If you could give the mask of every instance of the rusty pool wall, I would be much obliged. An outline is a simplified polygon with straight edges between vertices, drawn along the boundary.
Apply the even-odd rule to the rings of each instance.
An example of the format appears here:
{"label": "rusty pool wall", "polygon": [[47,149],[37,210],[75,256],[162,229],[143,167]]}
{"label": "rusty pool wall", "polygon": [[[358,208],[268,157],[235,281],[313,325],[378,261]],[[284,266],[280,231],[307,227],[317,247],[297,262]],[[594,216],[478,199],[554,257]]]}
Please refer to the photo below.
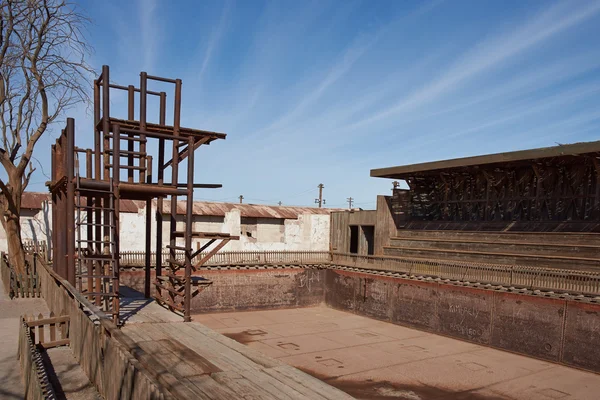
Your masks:
{"label": "rusty pool wall", "polygon": [[[302,267],[231,267],[218,269],[204,269],[200,275],[213,283],[191,300],[191,313],[236,311],[304,307],[316,306],[325,302],[325,285],[326,273],[325,269]],[[128,286],[143,293],[144,289],[144,269],[122,269],[120,276],[122,285]],[[154,279],[154,271],[152,271],[152,279]]]}
{"label": "rusty pool wall", "polygon": [[[600,373],[600,304],[586,303],[573,300],[504,292],[460,286],[439,282],[429,282],[336,269],[255,267],[232,267],[228,269],[203,270],[202,275],[214,283],[192,300],[192,313],[308,307],[323,304],[333,308],[408,327],[545,360]],[[121,272],[122,283],[143,292],[143,269],[132,269]]]}
{"label": "rusty pool wall", "polygon": [[336,270],[328,270],[326,277],[326,304],[333,308],[351,312],[372,318],[529,356],[595,372],[600,374],[600,305],[557,298],[551,298],[481,289],[434,282],[423,282],[401,278],[377,276],[365,273]]}

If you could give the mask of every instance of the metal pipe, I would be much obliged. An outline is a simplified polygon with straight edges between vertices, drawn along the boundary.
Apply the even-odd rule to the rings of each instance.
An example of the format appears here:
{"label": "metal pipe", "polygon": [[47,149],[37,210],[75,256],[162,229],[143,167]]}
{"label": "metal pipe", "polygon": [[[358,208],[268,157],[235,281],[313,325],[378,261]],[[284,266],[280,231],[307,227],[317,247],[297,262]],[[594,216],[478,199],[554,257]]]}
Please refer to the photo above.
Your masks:
{"label": "metal pipe", "polygon": [[[145,251],[145,279],[144,283],[145,295],[146,298],[150,298],[151,268],[151,235],[152,213],[152,200],[147,198],[146,203],[146,220]],[[147,183],[151,185],[152,175],[152,167],[151,169],[152,161],[152,156],[148,156],[147,161],[148,164],[147,169],[148,167]]]}
{"label": "metal pipe", "polygon": [[[161,276],[162,272],[162,263],[163,219],[162,213],[163,211],[163,197],[158,197],[157,201],[156,218],[156,268],[155,273],[156,277]],[[165,139],[159,139],[158,150],[157,180],[158,186],[162,186],[164,179],[164,167],[163,167],[165,155]],[[161,91],[159,110],[159,124],[164,126],[166,123],[166,93]]]}
{"label": "metal pipe", "polygon": [[70,284],[75,286],[76,277],[75,266],[75,222],[74,211],[75,207],[74,202],[75,193],[74,182],[74,172],[75,168],[74,161],[75,154],[74,147],[74,139],[75,131],[73,118],[67,118],[66,137],[67,141],[66,146],[67,168],[67,190],[66,213],[67,255],[66,253],[67,273],[67,279]]}
{"label": "metal pipe", "polygon": [[[113,240],[114,250],[113,255],[114,259],[113,262],[114,267],[113,274],[115,278],[112,283],[113,287],[113,293],[116,297],[113,297],[113,319],[116,324],[118,322],[119,314],[119,278],[120,272],[119,249],[120,211],[120,190],[119,186],[120,166],[119,156],[113,156],[113,178],[112,182],[113,186],[114,211],[113,216],[113,225],[114,233]],[[116,155],[120,153],[120,139],[115,139],[113,142],[113,155]],[[113,129],[116,138],[120,137],[120,128],[118,124],[114,124]]]}
{"label": "metal pipe", "polygon": [[[191,286],[192,264],[191,254],[192,246],[192,234],[193,200],[193,193],[194,187],[193,183],[194,179],[194,151],[192,150],[189,153],[187,163],[187,190],[188,190],[186,206],[185,249],[186,247],[185,259],[185,279],[184,297],[185,301],[184,308],[184,322],[191,322]],[[194,144],[194,137],[188,137],[188,146],[191,150]]]}
{"label": "metal pipe", "polygon": [[[113,84],[111,84],[108,86],[112,89],[117,89],[127,91],[129,90],[129,88],[125,86]],[[160,96],[160,93],[162,92],[149,91],[148,89],[147,94],[149,95]],[[140,89],[134,87],[133,91],[139,93],[140,91]],[[99,84],[99,86],[104,86],[101,84]]]}
{"label": "metal pipe", "polygon": [[164,82],[168,83],[172,83],[176,84],[179,79],[173,79],[155,76],[152,76],[148,75],[147,78],[152,80]]}
{"label": "metal pipe", "polygon": [[[129,85],[128,90],[128,120],[133,121],[135,118],[135,113],[134,108],[135,104],[134,89],[133,85]],[[132,153],[134,150],[134,141],[129,139],[128,144],[128,149],[129,153],[128,158],[128,166],[132,167],[134,163],[133,155]],[[134,171],[131,167],[128,171],[128,182],[132,183],[134,179]],[[133,139],[133,134],[129,132],[128,137]],[[113,153],[113,157],[115,156]]]}
{"label": "metal pipe", "polygon": [[[146,139],[144,132],[147,128],[147,76],[146,72],[140,72],[140,111],[139,116],[140,124],[139,131],[140,139]],[[139,160],[140,167],[146,167],[146,160],[145,156],[146,150],[146,141],[141,141],[139,145],[140,147],[140,152],[142,154]],[[141,169],[139,172],[139,182],[144,184],[145,180],[145,170]]]}

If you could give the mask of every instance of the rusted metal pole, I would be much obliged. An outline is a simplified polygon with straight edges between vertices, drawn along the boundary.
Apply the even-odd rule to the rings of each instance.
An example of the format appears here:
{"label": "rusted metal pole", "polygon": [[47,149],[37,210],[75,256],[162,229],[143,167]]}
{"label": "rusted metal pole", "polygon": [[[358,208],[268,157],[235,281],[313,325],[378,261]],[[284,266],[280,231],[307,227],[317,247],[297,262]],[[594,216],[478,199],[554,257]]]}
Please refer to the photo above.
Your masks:
{"label": "rusted metal pole", "polygon": [[[120,265],[119,254],[120,248],[119,244],[120,236],[120,197],[119,186],[120,164],[119,157],[113,157],[113,178],[112,182],[113,186],[114,211],[113,215],[114,237],[113,235],[114,257],[114,277],[112,285],[113,285],[113,313],[114,311],[113,318],[116,324],[118,322],[119,312],[119,285]],[[113,124],[113,131],[114,136],[113,145],[113,154],[120,154],[120,128],[118,124]]]}
{"label": "rusted metal pole", "polygon": [[[128,182],[133,183],[134,179],[134,172],[133,168],[134,162],[134,158],[133,154],[134,148],[134,141],[129,139],[128,144],[128,166],[130,167],[127,172],[128,172]],[[128,85],[128,120],[133,121],[135,113],[134,111],[135,101],[135,93],[133,85]],[[134,134],[130,133],[128,135],[129,138],[133,138]]]}
{"label": "rusted metal pole", "polygon": [[[172,171],[172,176],[171,180],[172,184],[177,185],[178,181],[178,168],[179,162],[178,151],[180,127],[180,115],[181,93],[181,80],[177,80],[175,88],[174,107],[174,119],[173,134],[175,138],[172,143],[172,150],[173,162],[171,167]],[[170,258],[174,260],[176,259],[176,235],[177,225],[176,221],[177,209],[177,195],[172,195],[170,199]],[[184,308],[184,314],[188,306],[189,298],[185,294],[183,298]],[[172,301],[174,298],[171,292],[169,295]]]}
{"label": "rusted metal pole", "polygon": [[[192,233],[193,199],[194,166],[194,151],[190,150],[188,155],[187,166],[187,188],[188,192],[186,206],[185,249],[185,274],[186,278],[184,291],[185,295],[184,322],[191,322],[191,286],[192,264],[191,254],[192,250]],[[188,139],[188,147],[192,150],[194,143],[194,137],[190,136]]]}
{"label": "rusted metal pole", "polygon": [[[146,203],[146,220],[145,251],[145,295],[146,299],[150,297],[151,269],[151,235],[152,213],[152,202],[151,198],[147,198]],[[148,173],[147,178],[147,183],[151,185],[152,177],[152,156],[148,156],[147,161],[147,169]]]}
{"label": "rusted metal pole", "polygon": [[67,166],[67,194],[66,211],[67,251],[67,279],[71,285],[75,286],[76,277],[75,266],[75,236],[74,199],[75,195],[74,178],[75,167],[74,162],[75,152],[74,137],[75,131],[73,118],[67,118],[66,136],[67,140],[66,146]]}
{"label": "rusted metal pole", "polygon": [[[162,272],[162,263],[163,219],[162,213],[163,211],[163,197],[158,197],[157,201],[156,220],[156,268],[155,273],[156,277],[161,276]],[[164,182],[164,175],[165,141],[164,139],[159,139],[158,152],[157,181],[159,186],[162,186]],[[160,96],[159,125],[166,125],[166,92],[161,92]]]}
{"label": "rusted metal pole", "polygon": [[[110,131],[110,88],[109,67],[105,64],[102,68],[102,78],[103,82],[102,91],[102,129],[104,137],[103,140],[103,177],[106,182],[110,182],[110,161],[109,157],[110,145],[110,141],[109,137]],[[102,243],[110,238],[111,234],[110,227],[111,223],[110,212],[107,211],[108,205],[108,198],[103,198],[102,203],[103,223],[104,227],[103,232],[103,240],[98,240],[99,249],[99,253],[110,253],[110,245],[107,250],[106,243]],[[113,142],[119,141],[120,134],[113,133]],[[113,163],[120,158],[113,152]],[[118,179],[118,175],[113,171],[113,175]],[[104,250],[102,247],[104,244]]]}
{"label": "rusted metal pole", "polygon": [[[140,77],[140,116],[139,114],[140,122],[140,131],[145,131],[147,128],[147,76],[146,72],[141,72]],[[140,141],[140,154],[141,152],[139,163],[140,167],[146,167],[146,137],[144,134],[140,134],[140,138],[145,140]],[[146,174],[144,169],[140,169],[139,176],[139,182],[144,184]]]}
{"label": "rusted metal pole", "polygon": [[[86,237],[88,241],[88,247],[91,255],[93,252],[94,242],[91,240],[95,240],[93,234],[93,225],[92,227],[93,211],[91,208],[93,204],[93,198],[89,193],[86,197],[86,219],[87,224]],[[92,180],[92,172],[93,154],[91,148],[86,151],[86,177]],[[95,260],[87,260],[86,265],[86,272],[88,276],[94,275]],[[89,277],[87,279],[87,288],[88,292],[94,292],[94,282],[93,278]]]}

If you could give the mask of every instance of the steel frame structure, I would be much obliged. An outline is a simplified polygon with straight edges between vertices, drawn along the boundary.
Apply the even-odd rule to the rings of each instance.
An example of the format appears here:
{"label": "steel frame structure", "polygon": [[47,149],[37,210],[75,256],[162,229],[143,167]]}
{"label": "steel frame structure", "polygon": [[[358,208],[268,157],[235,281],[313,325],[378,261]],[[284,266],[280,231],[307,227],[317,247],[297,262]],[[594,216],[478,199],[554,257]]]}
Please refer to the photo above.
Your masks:
{"label": "steel frame structure", "polygon": [[[103,66],[101,75],[94,82],[94,149],[84,149],[75,146],[75,121],[69,117],[65,128],[52,147],[52,179],[48,184],[53,204],[52,258],[55,271],[118,321],[119,316],[119,228],[120,200],[127,199],[146,201],[145,270],[145,296],[150,297],[154,285],[154,298],[173,311],[183,313],[184,321],[191,321],[191,299],[212,282],[192,274],[229,242],[239,237],[223,233],[196,232],[192,230],[193,193],[195,188],[219,188],[219,184],[194,184],[194,153],[201,145],[225,138],[226,134],[182,127],[180,122],[182,80],[153,76],[141,71],[139,87],[110,84],[109,66]],[[151,243],[152,201],[156,198],[156,252],[161,253],[163,241],[163,209],[165,197],[170,203],[169,259],[164,267],[159,257],[155,266],[155,280],[151,282]],[[127,119],[115,118],[111,112],[110,89],[127,91]],[[173,125],[167,125],[167,93],[148,90],[148,81],[157,81],[173,85]],[[176,221],[178,197],[185,197],[186,207],[184,227],[178,231]],[[158,96],[159,110],[156,123],[148,120],[148,96]],[[156,179],[153,175],[153,157],[148,152],[152,140],[157,148]],[[209,240],[200,250],[192,251],[192,238]],[[188,178],[183,182],[179,181],[179,166],[185,161]],[[194,265],[191,260],[205,250],[207,255]],[[85,160],[85,175],[80,172],[80,154]],[[139,99],[139,111],[136,120],[135,105],[136,95]],[[165,182],[165,174],[170,168],[171,182]],[[167,151],[171,149],[171,158],[165,162]]]}

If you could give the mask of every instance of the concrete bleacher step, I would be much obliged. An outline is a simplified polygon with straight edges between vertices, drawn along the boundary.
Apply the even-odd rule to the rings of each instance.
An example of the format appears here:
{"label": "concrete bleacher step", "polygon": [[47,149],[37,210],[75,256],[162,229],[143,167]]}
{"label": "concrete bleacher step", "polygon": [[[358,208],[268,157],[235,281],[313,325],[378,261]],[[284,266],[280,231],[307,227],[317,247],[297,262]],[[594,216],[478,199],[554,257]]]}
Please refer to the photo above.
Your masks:
{"label": "concrete bleacher step", "polygon": [[400,229],[396,232],[398,237],[417,237],[447,239],[458,239],[488,241],[493,241],[497,240],[506,241],[513,241],[537,243],[572,244],[577,245],[593,245],[600,246],[600,233],[555,232],[499,231],[467,231],[445,230],[416,230]]}
{"label": "concrete bleacher step", "polygon": [[384,248],[384,255],[433,260],[443,260],[486,263],[508,265],[513,265],[582,270],[600,272],[600,259],[581,257],[538,254],[518,254],[507,252],[474,251],[426,248],[420,248],[396,246],[388,246]]}
{"label": "concrete bleacher step", "polygon": [[450,237],[440,236],[432,237],[410,236],[403,236],[391,238],[390,245],[396,247],[401,247],[425,249],[472,251],[499,253],[522,254],[528,255],[530,254],[549,255],[590,258],[596,258],[600,260],[600,245],[555,243],[544,241],[540,237],[538,242],[513,239],[503,237],[498,239],[485,237],[466,236],[464,237]]}

